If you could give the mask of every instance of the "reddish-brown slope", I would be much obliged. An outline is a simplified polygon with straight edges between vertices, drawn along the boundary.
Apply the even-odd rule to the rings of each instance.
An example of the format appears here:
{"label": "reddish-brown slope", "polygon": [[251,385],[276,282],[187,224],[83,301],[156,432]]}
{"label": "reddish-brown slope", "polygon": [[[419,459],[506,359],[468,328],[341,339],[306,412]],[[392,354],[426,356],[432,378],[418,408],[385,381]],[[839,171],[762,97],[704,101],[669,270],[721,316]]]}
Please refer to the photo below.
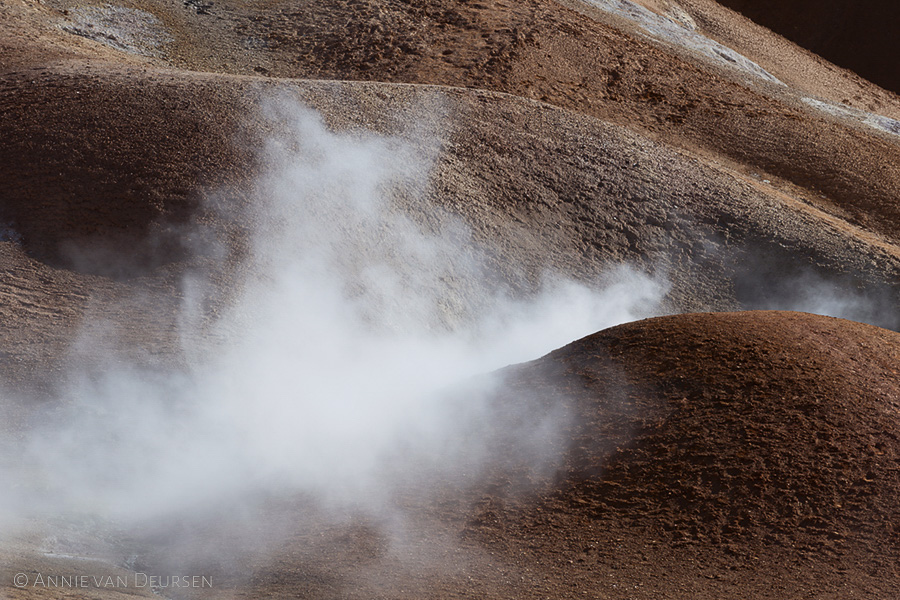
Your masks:
{"label": "reddish-brown slope", "polygon": [[448,489],[436,498],[408,502],[402,541],[390,527],[362,520],[347,526],[305,523],[270,559],[253,562],[252,575],[242,573],[227,584],[257,595],[329,598],[570,598],[708,600],[813,597],[885,600],[900,587],[900,391],[900,334],[846,321],[798,313],[750,312],[680,315],[630,323],[584,338],[539,360],[508,369],[496,416],[507,414],[505,406],[531,403],[527,419],[565,406],[573,417],[556,449],[565,457],[555,477],[531,481],[531,492],[516,491],[522,473],[505,469],[504,444],[498,445],[500,459],[481,486],[468,490]]}
{"label": "reddish-brown slope", "polygon": [[[812,269],[879,296],[890,296],[900,267],[900,254],[894,247],[777,193],[764,183],[735,174],[589,116],[505,95],[448,88],[329,82],[274,82],[267,79],[115,67],[104,63],[69,63],[10,75],[0,82],[0,104],[16,117],[0,122],[0,173],[5,184],[0,223],[11,226],[32,258],[84,272],[115,275],[147,273],[145,267],[199,259],[213,241],[237,255],[241,248],[235,235],[248,228],[236,210],[253,197],[254,172],[270,168],[256,163],[261,143],[273,126],[262,117],[260,100],[285,93],[320,110],[337,129],[368,129],[404,137],[434,157],[428,188],[420,197],[398,200],[426,230],[439,229],[450,214],[465,220],[502,283],[528,290],[548,269],[592,282],[612,264],[630,262],[648,270],[664,271],[674,284],[671,298],[677,310],[702,310],[771,305],[770,296],[784,297],[782,288]],[[862,317],[892,326],[896,319],[888,313]],[[226,209],[216,212],[202,202],[211,196]],[[761,264],[776,271],[763,278],[755,273]]]}
{"label": "reddish-brown slope", "polygon": [[856,222],[892,236],[897,234],[896,190],[900,175],[900,145],[844,126],[738,82],[744,79],[727,70],[721,72],[692,56],[685,56],[622,29],[616,29],[594,19],[603,16],[576,2],[564,7],[549,0],[475,3],[426,0],[399,2],[311,2],[299,10],[291,4],[278,4],[258,14],[239,9],[228,15],[247,38],[266,42],[258,58],[272,61],[266,72],[279,76],[433,83],[490,89],[536,99],[612,121],[638,127],[671,143],[724,157],[734,163],[782,177],[814,193],[808,199],[821,205],[820,193],[838,205]]}
{"label": "reddish-brown slope", "polygon": [[[797,313],[764,312],[683,315],[627,324],[577,342],[545,358],[564,364],[569,375],[591,379],[604,361],[620,367],[637,397],[648,393],[664,401],[662,416],[643,425],[632,449],[616,457],[613,468],[604,472],[603,479],[634,478],[650,484],[659,509],[702,521],[691,524],[717,539],[731,535],[766,538],[773,542],[798,534],[822,535],[852,544],[893,529],[900,505],[895,493],[900,485],[898,442],[900,438],[900,335],[866,325]],[[625,485],[598,491],[600,500],[634,500]]]}
{"label": "reddish-brown slope", "polygon": [[[746,173],[766,172],[772,180],[781,178],[803,189],[784,186],[788,193],[865,227],[892,236],[898,235],[897,189],[900,147],[890,135],[841,121],[797,102],[795,95],[761,83],[747,85],[742,73],[713,66],[692,54],[647,39],[627,21],[617,21],[577,0],[563,6],[550,0],[464,2],[436,0],[328,2],[295,3],[275,0],[261,4],[234,0],[217,2],[200,11],[190,4],[174,5],[147,0],[124,2],[155,15],[173,41],[164,47],[163,59],[152,59],[116,52],[85,38],[61,32],[66,10],[86,5],[80,0],[58,0],[37,10],[18,0],[12,5],[29,18],[10,19],[4,36],[21,47],[17,30],[28,33],[27,52],[35,57],[57,55],[123,56],[122,60],[165,63],[186,69],[297,78],[348,79],[477,87],[531,98],[639,129],[672,144],[710,155]],[[762,62],[801,95],[814,94],[896,117],[900,112],[894,97],[797,52],[786,52],[791,59],[779,64],[772,40],[743,19],[701,0],[683,2],[694,14],[702,32],[718,36]]]}
{"label": "reddish-brown slope", "polygon": [[[840,597],[848,588],[865,598],[887,598],[900,583],[900,390],[900,334],[851,322],[797,313],[757,312],[679,315],[626,324],[589,337],[512,371],[513,390],[545,391],[549,402],[560,402],[560,390],[573,399],[576,415],[563,483],[525,507],[496,498],[490,509],[497,519],[480,520],[478,530],[488,545],[504,546],[562,566],[570,578],[603,578],[625,564],[636,570],[642,591],[612,592],[607,597],[711,598],[792,597],[806,593],[816,597]],[[674,591],[693,587],[692,596]]]}
{"label": "reddish-brown slope", "polygon": [[[676,280],[676,307],[691,310],[771,306],[757,301],[759,283],[735,249],[748,242],[788,282],[811,267],[859,281],[895,283],[897,248],[864,229],[892,232],[897,221],[895,195],[900,145],[757,93],[694,61],[557,5],[533,0],[528,4],[397,4],[356,14],[354,6],[313,4],[298,13],[281,1],[258,5],[228,1],[202,11],[145,1],[130,4],[156,13],[175,40],[167,50],[168,61],[185,67],[255,73],[251,66],[262,60],[268,74],[445,83],[499,89],[548,100],[569,109],[564,111],[513,97],[461,91],[414,91],[404,86],[297,85],[334,122],[395,133],[399,123],[423,120],[436,137],[447,135],[435,172],[432,200],[464,217],[498,260],[507,280],[521,278],[522,263],[532,282],[548,265],[588,279],[609,261],[633,260],[652,268],[663,266]],[[10,48],[0,85],[1,123],[0,173],[5,184],[0,220],[18,230],[31,257],[96,273],[118,274],[183,258],[199,245],[188,237],[185,223],[209,218],[195,213],[202,195],[210,190],[244,193],[261,129],[255,103],[280,82],[150,67],[151,59],[117,51],[59,28],[66,0],[39,6],[17,0],[0,7],[1,35]],[[698,151],[697,132],[736,161],[723,166],[718,150],[696,162],[584,115],[597,115]],[[770,171],[786,168],[791,179],[831,197],[837,189],[847,202],[840,205],[760,173],[760,159]],[[331,44],[319,44],[347,16],[346,36]],[[373,52],[373,43],[386,55],[368,67],[363,52]],[[244,47],[227,36],[274,42]],[[409,103],[427,96],[430,110],[414,111]],[[388,35],[371,24],[398,21]],[[418,39],[421,53],[402,41],[407,34]],[[277,42],[303,24],[305,35]],[[437,97],[452,93],[449,110]],[[392,106],[402,106],[403,117],[389,114]],[[745,273],[732,290],[735,269]],[[515,30],[517,43],[503,42]],[[96,60],[63,60],[90,55]],[[864,226],[847,226],[845,217]]]}

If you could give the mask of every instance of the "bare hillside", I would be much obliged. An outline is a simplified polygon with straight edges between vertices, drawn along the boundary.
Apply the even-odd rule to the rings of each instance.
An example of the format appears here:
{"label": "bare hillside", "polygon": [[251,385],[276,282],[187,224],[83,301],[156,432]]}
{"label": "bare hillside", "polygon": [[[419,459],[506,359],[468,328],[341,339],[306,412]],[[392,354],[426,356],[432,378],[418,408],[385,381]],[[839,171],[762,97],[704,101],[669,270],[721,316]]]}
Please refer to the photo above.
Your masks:
{"label": "bare hillside", "polygon": [[882,24],[853,13],[838,36],[830,26],[851,9],[829,4],[789,41],[725,5],[781,32],[798,18],[760,3],[701,0],[358,0],[318,1],[7,0],[0,5],[0,382],[0,593],[5,598],[235,597],[368,598],[888,598],[900,585],[898,533],[898,329],[900,325],[900,105],[895,94],[869,81],[863,39],[884,40]]}

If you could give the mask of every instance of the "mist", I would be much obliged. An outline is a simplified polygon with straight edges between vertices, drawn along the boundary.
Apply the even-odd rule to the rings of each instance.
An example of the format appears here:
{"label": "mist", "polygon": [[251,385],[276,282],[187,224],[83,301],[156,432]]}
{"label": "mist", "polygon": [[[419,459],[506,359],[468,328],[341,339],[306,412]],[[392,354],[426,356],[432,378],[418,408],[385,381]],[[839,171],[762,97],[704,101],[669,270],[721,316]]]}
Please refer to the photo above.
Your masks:
{"label": "mist", "polygon": [[[735,297],[743,310],[779,310],[804,312],[861,322],[893,330],[900,328],[900,315],[897,311],[897,292],[891,284],[879,281],[861,269],[839,264],[830,272],[814,263],[799,251],[794,252],[751,245],[726,258],[728,263],[734,266],[733,282]],[[841,274],[838,268],[847,272]]]}
{"label": "mist", "polygon": [[[245,233],[249,247],[232,286],[224,290],[205,272],[193,270],[183,283],[184,300],[178,320],[184,361],[180,368],[162,369],[122,358],[95,337],[103,324],[88,326],[72,350],[71,365],[90,364],[90,369],[73,368],[55,403],[25,433],[23,442],[3,446],[3,480],[14,482],[0,491],[0,508],[12,519],[35,514],[90,515],[127,525],[251,497],[301,494],[335,510],[351,509],[379,515],[392,508],[392,496],[400,487],[475,483],[482,468],[492,461],[497,430],[489,426],[492,392],[503,383],[489,373],[508,364],[534,359],[573,340],[613,325],[660,313],[669,284],[623,264],[589,286],[548,274],[536,294],[519,298],[494,277],[464,224],[449,217],[429,229],[411,217],[410,207],[422,208],[437,140],[331,131],[317,113],[283,96],[263,107],[274,133],[260,153],[261,175],[254,183],[253,201],[246,207],[221,209]],[[535,411],[529,398],[522,398],[521,410],[502,434],[520,462],[537,471],[552,469],[559,457],[559,438],[568,417],[563,410]],[[215,294],[228,299],[211,323],[200,307]]]}

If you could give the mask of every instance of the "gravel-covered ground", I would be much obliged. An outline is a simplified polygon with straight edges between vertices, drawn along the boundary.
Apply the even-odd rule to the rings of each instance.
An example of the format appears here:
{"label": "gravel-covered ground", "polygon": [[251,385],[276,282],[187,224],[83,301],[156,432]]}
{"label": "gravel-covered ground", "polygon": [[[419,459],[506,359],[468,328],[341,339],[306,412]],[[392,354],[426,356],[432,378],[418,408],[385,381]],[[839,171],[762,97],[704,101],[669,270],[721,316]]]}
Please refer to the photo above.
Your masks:
{"label": "gravel-covered ground", "polygon": [[[898,97],[791,44],[710,0],[615,2],[490,1],[213,2],[10,0],[0,6],[0,357],[0,473],[12,482],[0,497],[0,594],[12,598],[59,597],[59,585],[34,587],[35,576],[121,576],[131,586],[68,586],[72,598],[151,594],[138,575],[210,575],[214,588],[156,589],[164,597],[447,598],[888,598],[898,586],[897,340],[898,312],[900,139],[893,128],[900,114]],[[232,491],[228,478],[195,472],[198,492],[221,495],[198,509],[162,511],[142,522],[101,507],[122,484],[97,474],[118,449],[201,436],[193,398],[208,389],[232,397],[207,379],[212,363],[249,352],[221,375],[247,402],[209,413],[235,429],[202,447],[238,471],[263,438],[293,449],[289,412],[268,422],[242,407],[269,406],[245,380],[269,381],[292,371],[318,377],[288,363],[268,362],[268,338],[246,334],[259,311],[278,316],[265,332],[324,366],[348,389],[383,391],[354,381],[354,374],[379,372],[366,327],[409,327],[430,339],[461,329],[472,353],[498,341],[529,348],[547,292],[567,285],[594,299],[588,312],[611,314],[602,326],[649,315],[676,314],[612,328],[500,373],[502,381],[451,444],[489,449],[462,478],[442,478],[441,452],[425,467],[401,459],[387,510],[333,510],[327,497],[260,483],[252,502]],[[319,249],[339,276],[318,317],[298,290],[319,264]],[[39,431],[51,431],[61,470],[32,468],[24,457],[40,454]],[[375,410],[365,419],[350,411],[343,417],[359,439],[379,440]],[[380,458],[335,448],[323,435],[351,474]],[[719,312],[752,309],[819,311],[874,325],[787,312]],[[388,400],[413,384],[387,368]],[[117,380],[134,376],[143,383],[112,403]],[[409,355],[423,373],[430,346]],[[15,587],[19,572],[33,585]],[[298,194],[306,204],[280,204]],[[563,331],[562,319],[541,326]]]}

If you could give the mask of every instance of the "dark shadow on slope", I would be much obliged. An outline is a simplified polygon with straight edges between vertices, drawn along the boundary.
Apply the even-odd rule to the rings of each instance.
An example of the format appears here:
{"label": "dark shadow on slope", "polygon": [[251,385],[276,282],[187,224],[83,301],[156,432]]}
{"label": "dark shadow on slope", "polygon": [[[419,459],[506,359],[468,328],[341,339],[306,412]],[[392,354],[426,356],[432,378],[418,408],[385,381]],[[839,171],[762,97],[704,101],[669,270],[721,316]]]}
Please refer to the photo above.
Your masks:
{"label": "dark shadow on slope", "polygon": [[900,16],[900,4],[894,0],[829,0],[825,2],[810,0],[796,0],[789,2],[777,0],[719,0],[721,4],[739,12],[758,23],[838,65],[851,70],[888,90],[900,93],[900,64],[895,60],[900,44],[896,29]]}
{"label": "dark shadow on slope", "polygon": [[745,310],[790,310],[837,317],[878,326],[896,331],[900,330],[900,290],[888,284],[884,278],[844,265],[824,265],[809,253],[809,249],[784,245],[770,240],[750,244],[737,251],[727,260],[733,273],[732,280],[736,299]]}

